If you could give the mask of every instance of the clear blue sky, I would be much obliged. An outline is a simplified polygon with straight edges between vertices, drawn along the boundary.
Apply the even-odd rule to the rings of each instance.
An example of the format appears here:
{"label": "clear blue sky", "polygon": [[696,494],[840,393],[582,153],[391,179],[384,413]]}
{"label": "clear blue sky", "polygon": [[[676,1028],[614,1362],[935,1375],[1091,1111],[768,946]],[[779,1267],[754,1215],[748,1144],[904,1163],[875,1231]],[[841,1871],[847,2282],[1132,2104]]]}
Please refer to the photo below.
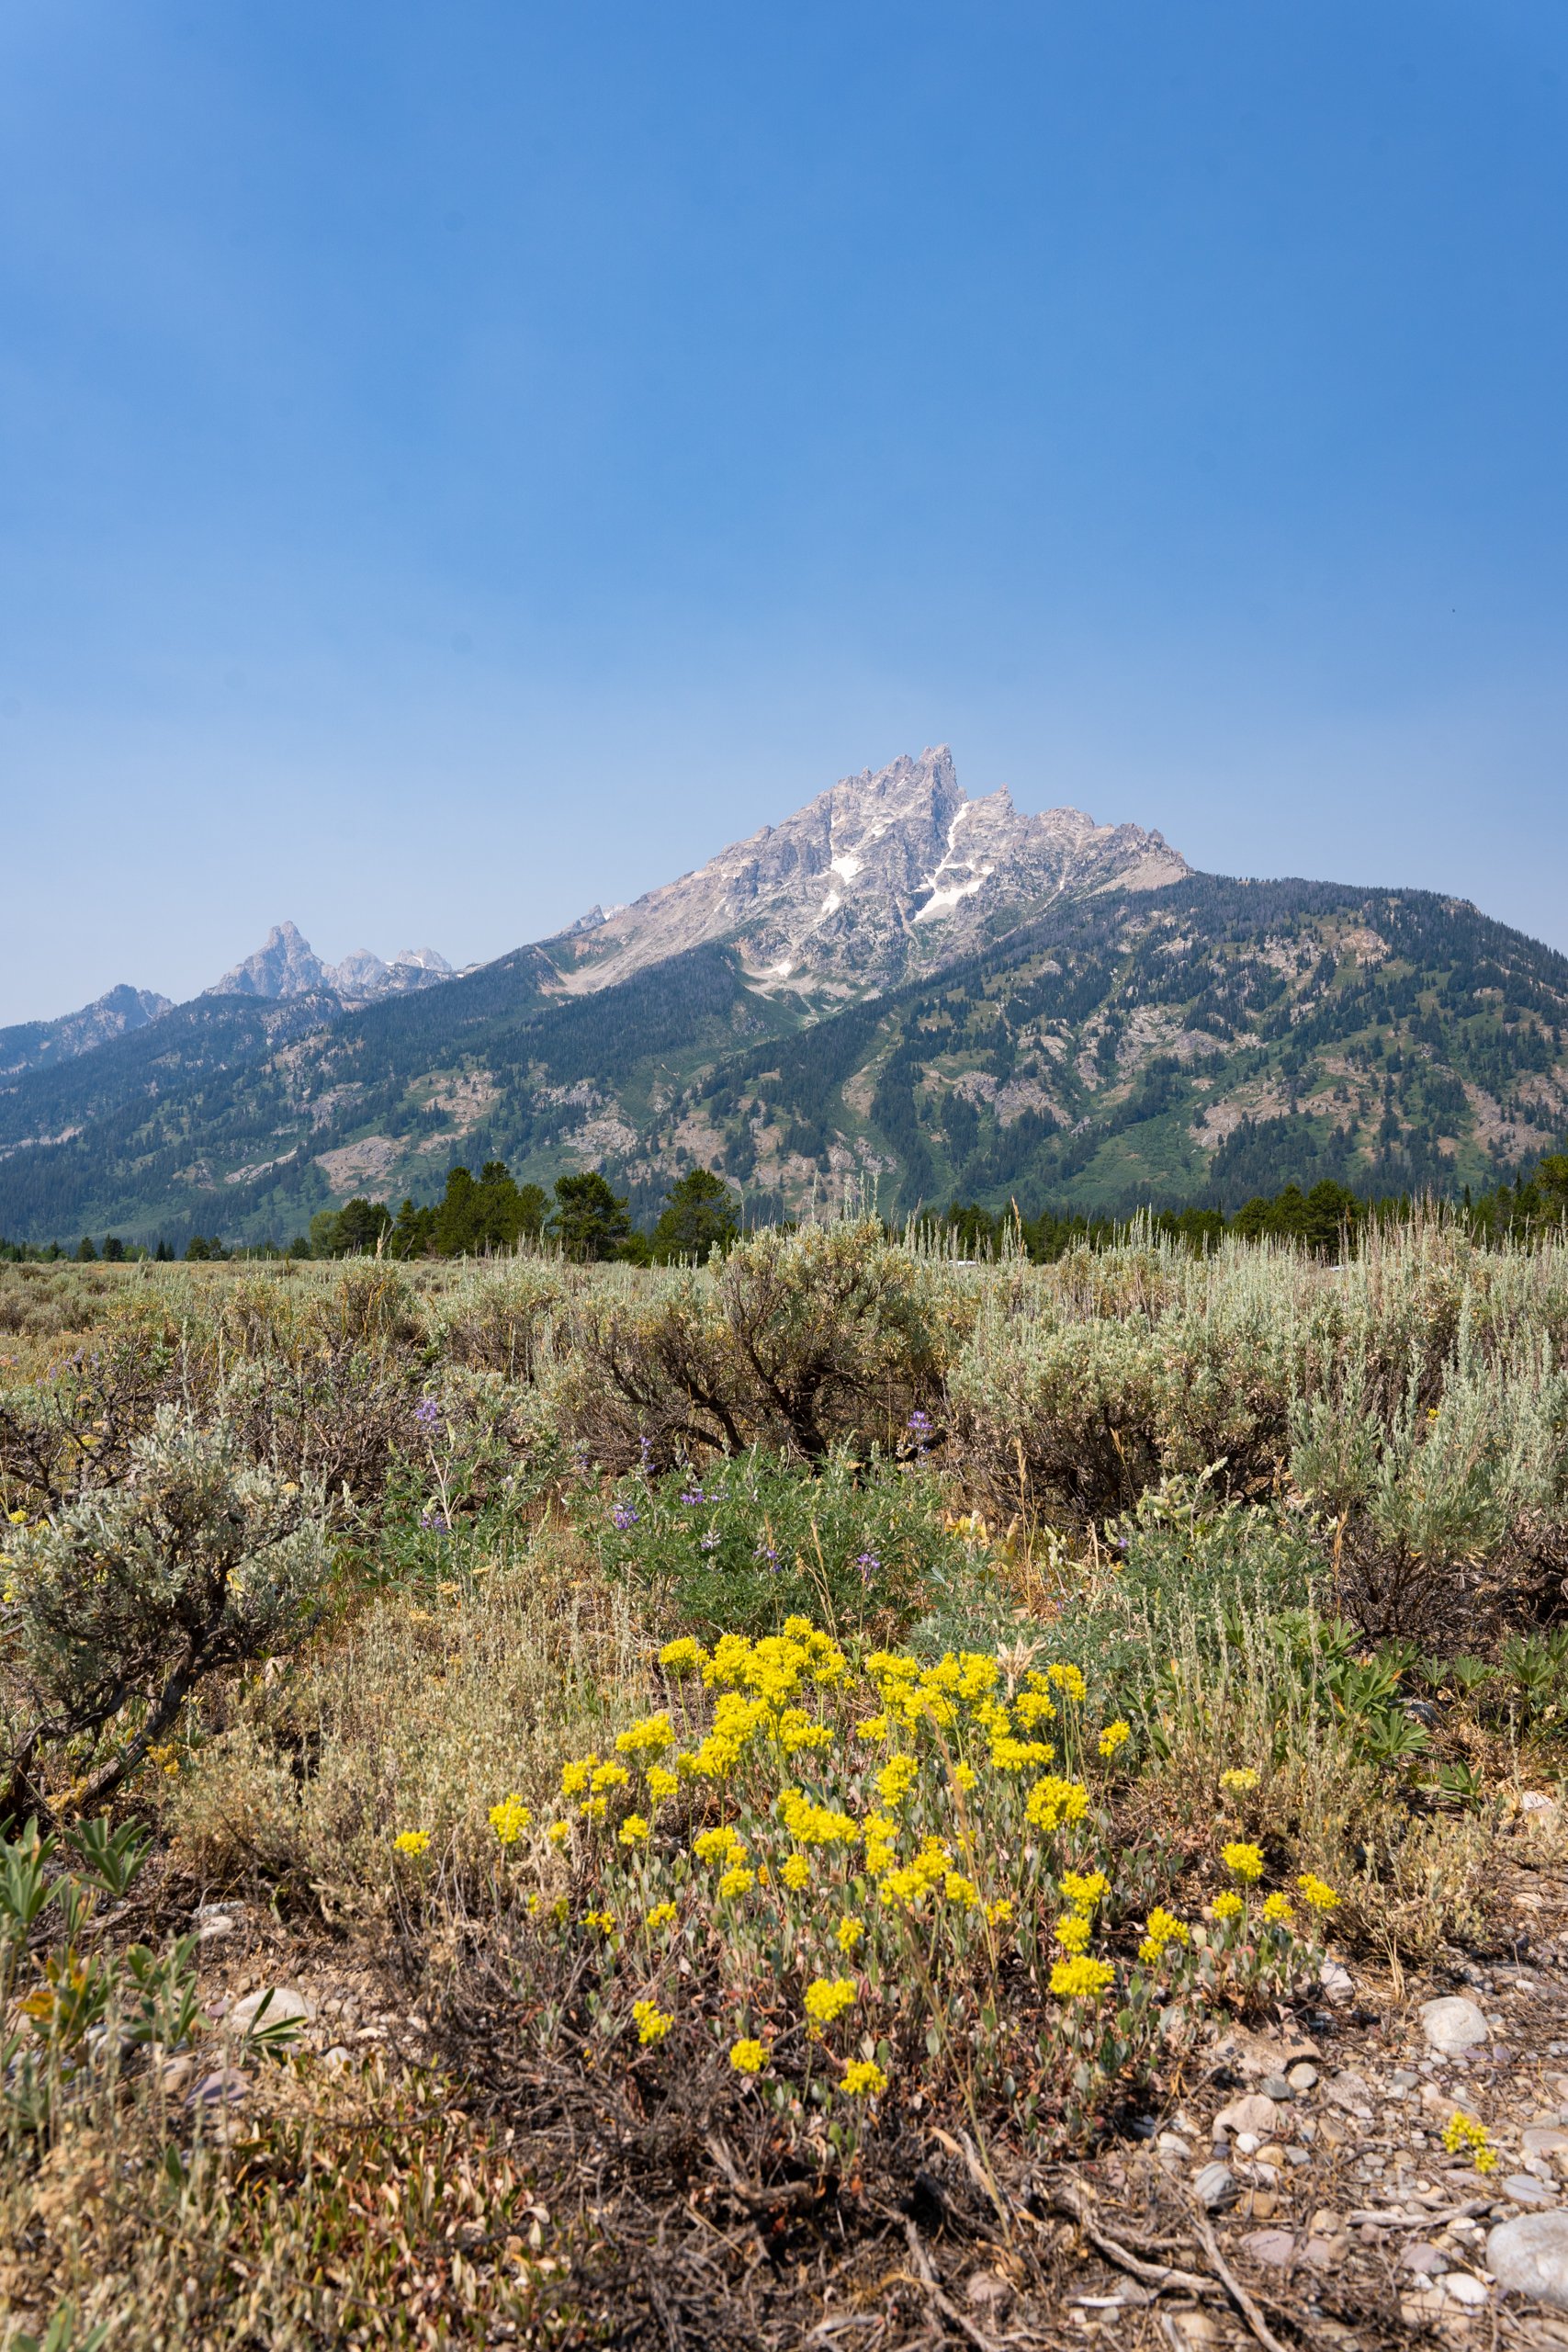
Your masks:
{"label": "clear blue sky", "polygon": [[682,870],[851,770],[946,739],[967,786],[1158,826],[1198,865],[1447,888],[1567,947],[1568,16],[1560,0],[1002,0],[649,1],[0,1],[0,1021],[57,1013],[121,979],[187,995],[288,914],[324,954],[433,943],[457,960],[488,956]]}

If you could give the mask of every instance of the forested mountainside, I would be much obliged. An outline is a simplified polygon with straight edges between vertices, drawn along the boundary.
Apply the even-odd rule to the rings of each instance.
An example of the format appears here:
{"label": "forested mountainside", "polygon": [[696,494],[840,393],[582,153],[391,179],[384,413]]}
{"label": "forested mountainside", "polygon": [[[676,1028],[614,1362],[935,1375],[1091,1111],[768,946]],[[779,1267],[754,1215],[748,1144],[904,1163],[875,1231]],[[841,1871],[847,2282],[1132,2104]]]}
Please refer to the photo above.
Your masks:
{"label": "forested mountainside", "polygon": [[719,1167],[740,1185],[753,1215],[789,1213],[854,1175],[874,1182],[889,1213],[960,1197],[1107,1209],[1208,1199],[1231,1206],[1253,1193],[1327,1176],[1368,1189],[1483,1184],[1551,1145],[1568,1125],[1568,959],[1451,899],[1300,881],[1249,883],[1189,873],[1173,883],[1060,901],[936,973],[812,1017],[798,995],[759,985],[735,944],[716,941],[671,956],[592,994],[563,994],[559,949],[526,948],[468,978],[349,1014],[305,996],[265,1003],[209,997],[60,1068],[26,1073],[0,1092],[0,1234],[34,1240],[111,1228],[133,1239],[200,1231],[285,1239],[317,1209],[360,1193],[432,1198],[452,1162],[504,1158],[519,1179],[597,1165],[643,1210],[693,1161]]}

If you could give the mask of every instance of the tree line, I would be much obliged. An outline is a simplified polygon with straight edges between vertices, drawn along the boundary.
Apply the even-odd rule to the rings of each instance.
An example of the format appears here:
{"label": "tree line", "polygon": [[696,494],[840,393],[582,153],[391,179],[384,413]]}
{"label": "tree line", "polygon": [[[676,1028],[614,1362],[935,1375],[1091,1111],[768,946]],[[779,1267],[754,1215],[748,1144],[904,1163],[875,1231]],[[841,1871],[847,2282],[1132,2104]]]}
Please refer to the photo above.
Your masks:
{"label": "tree line", "polygon": [[[479,1171],[454,1166],[438,1203],[422,1205],[406,1197],[395,1216],[387,1204],[360,1196],[312,1218],[310,1229],[287,1245],[226,1246],[217,1237],[193,1236],[180,1254],[187,1263],[242,1258],[330,1259],[375,1254],[403,1261],[494,1254],[526,1246],[555,1249],[572,1261],[658,1264],[705,1259],[715,1246],[725,1248],[742,1231],[741,1202],[716,1173],[695,1167],[671,1183],[651,1229],[633,1226],[628,1203],[598,1170],[562,1175],[548,1192],[535,1182],[516,1183],[502,1161],[491,1159]],[[1406,1192],[1368,1198],[1328,1178],[1304,1190],[1292,1182],[1271,1195],[1256,1194],[1229,1215],[1212,1205],[1141,1212],[1146,1229],[1203,1252],[1224,1238],[1292,1239],[1319,1255],[1335,1256],[1369,1226],[1402,1221],[1432,1205],[1429,1197]],[[1013,1204],[1000,1209],[955,1200],[919,1228],[964,1258],[995,1257],[1011,1247],[1037,1262],[1052,1261],[1075,1246],[1104,1247],[1126,1234],[1131,1217],[1061,1210],[1023,1217]],[[1568,1216],[1568,1150],[1544,1156],[1532,1170],[1472,1198],[1470,1188],[1441,1209],[1484,1244],[1526,1240],[1560,1229]],[[151,1248],[107,1235],[100,1246],[85,1235],[75,1248],[0,1243],[0,1261],[173,1262],[177,1253],[163,1239]]]}

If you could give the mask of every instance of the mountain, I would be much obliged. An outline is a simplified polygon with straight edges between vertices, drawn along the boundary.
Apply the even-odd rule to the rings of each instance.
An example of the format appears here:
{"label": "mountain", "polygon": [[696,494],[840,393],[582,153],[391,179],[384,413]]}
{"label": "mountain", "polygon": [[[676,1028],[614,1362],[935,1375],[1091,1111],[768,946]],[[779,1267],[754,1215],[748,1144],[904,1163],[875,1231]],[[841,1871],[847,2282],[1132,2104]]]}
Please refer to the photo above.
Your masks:
{"label": "mountain", "polygon": [[1117,889],[1143,892],[1180,879],[1190,869],[1160,837],[1134,826],[1100,827],[1079,811],[1066,808],[1033,816],[1017,812],[1006,789],[971,800],[959,784],[946,746],[840,781],[788,820],[727,848],[702,868],[607,914],[596,908],[551,943],[569,989],[601,989],[673,955],[718,940],[733,944],[750,987],[774,995],[785,989],[817,1009],[931,970],[1002,933],[1023,915],[1062,899]]}
{"label": "mountain", "polygon": [[1451,897],[1307,881],[1248,882],[1193,872],[1157,834],[1064,810],[1021,815],[1004,792],[970,800],[942,750],[852,777],[688,876],[474,971],[346,1006],[334,974],[286,926],[215,992],[76,1058],[0,1081],[0,1233],[30,1239],[102,1232],[288,1238],[318,1209],[356,1193],[431,1198],[451,1163],[502,1157],[521,1179],[599,1165],[645,1216],[685,1165],[723,1168],[759,1216],[796,1209],[852,1177],[874,1185],[889,1213],[960,1197],[1108,1209],[1210,1199],[1230,1207],[1255,1192],[1326,1175],[1367,1188],[1485,1184],[1555,1142],[1568,1125],[1568,960]]}
{"label": "mountain", "polygon": [[291,921],[272,928],[262,948],[231,968],[202,993],[208,996],[245,996],[273,1001],[324,991],[336,997],[346,1009],[383,996],[434,986],[453,977],[453,967],[431,948],[401,950],[389,966],[367,949],[354,950],[336,967],[322,963]]}
{"label": "mountain", "polygon": [[64,1061],[155,1021],[171,1009],[171,1001],[152,991],[136,989],[123,983],[74,1012],[49,1021],[28,1023],[0,1029],[0,1080]]}

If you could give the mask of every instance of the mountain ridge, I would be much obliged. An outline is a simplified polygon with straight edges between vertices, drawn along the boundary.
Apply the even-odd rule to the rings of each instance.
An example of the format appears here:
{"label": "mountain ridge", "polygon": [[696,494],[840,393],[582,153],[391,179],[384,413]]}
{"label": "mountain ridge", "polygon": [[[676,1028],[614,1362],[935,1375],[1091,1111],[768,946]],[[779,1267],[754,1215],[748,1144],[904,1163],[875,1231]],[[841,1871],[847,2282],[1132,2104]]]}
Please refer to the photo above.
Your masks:
{"label": "mountain ridge", "polygon": [[1194,872],[1156,833],[1060,810],[1022,817],[1002,793],[969,799],[941,748],[849,779],[686,876],[475,970],[346,1008],[329,989],[205,996],[79,1058],[0,1083],[0,1233],[28,1240],[107,1228],[132,1238],[220,1229],[231,1238],[283,1238],[356,1192],[430,1199],[451,1164],[500,1157],[529,1179],[596,1165],[647,1214],[673,1176],[695,1161],[722,1169],[758,1216],[794,1213],[839,1184],[872,1185],[891,1212],[961,1196],[1112,1209],[1212,1198],[1322,1173],[1363,1188],[1487,1183],[1552,1144],[1568,1122],[1568,960],[1452,897],[1310,881],[1247,882]]}

